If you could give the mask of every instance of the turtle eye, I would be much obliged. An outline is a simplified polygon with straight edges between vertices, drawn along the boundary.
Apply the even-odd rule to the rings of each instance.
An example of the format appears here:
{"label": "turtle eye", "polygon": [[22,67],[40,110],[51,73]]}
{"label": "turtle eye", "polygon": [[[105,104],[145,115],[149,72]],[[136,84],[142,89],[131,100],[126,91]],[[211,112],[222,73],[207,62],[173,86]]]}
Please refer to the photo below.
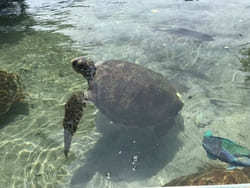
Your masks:
{"label": "turtle eye", "polygon": [[77,60],[76,60],[72,62],[72,65],[75,67],[77,64]]}

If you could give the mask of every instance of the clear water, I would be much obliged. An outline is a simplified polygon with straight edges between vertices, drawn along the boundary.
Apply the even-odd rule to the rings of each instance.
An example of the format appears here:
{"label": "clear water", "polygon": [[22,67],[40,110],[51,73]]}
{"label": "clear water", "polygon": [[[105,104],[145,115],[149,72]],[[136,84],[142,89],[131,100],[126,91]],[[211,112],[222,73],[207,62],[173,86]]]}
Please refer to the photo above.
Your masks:
{"label": "clear water", "polygon": [[[228,138],[250,148],[249,128],[250,116],[250,85],[245,82],[246,74],[239,71],[241,67],[238,56],[241,45],[250,41],[250,9],[248,1],[224,0],[218,1],[204,0],[188,2],[181,0],[162,0],[150,1],[128,0],[124,1],[92,0],[51,1],[47,0],[26,0],[24,10],[15,12],[19,16],[1,16],[0,25],[0,68],[20,75],[25,86],[26,98],[26,105],[17,105],[0,120],[0,187],[98,187],[117,188],[152,186],[160,186],[177,177],[193,173],[208,163],[215,164],[222,164],[221,162],[208,159],[201,145],[203,133],[208,129],[213,131],[215,135]],[[93,104],[89,104],[77,132],[74,136],[71,150],[68,160],[63,156],[63,132],[62,123],[65,103],[72,92],[87,89],[87,83],[73,71],[69,62],[72,58],[86,54],[96,61],[119,59],[134,62],[167,76],[175,83],[185,105],[181,112],[182,126],[175,126],[166,136],[159,138],[147,130],[122,130],[110,124],[109,120],[99,113]]]}

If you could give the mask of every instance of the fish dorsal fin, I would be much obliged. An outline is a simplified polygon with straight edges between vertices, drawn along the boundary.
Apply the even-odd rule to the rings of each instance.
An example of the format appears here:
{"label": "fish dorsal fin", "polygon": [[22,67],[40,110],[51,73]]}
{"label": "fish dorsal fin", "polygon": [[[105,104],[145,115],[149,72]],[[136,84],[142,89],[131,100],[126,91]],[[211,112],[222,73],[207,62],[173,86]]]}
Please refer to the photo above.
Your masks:
{"label": "fish dorsal fin", "polygon": [[204,137],[209,137],[213,135],[211,130],[208,130],[204,133]]}

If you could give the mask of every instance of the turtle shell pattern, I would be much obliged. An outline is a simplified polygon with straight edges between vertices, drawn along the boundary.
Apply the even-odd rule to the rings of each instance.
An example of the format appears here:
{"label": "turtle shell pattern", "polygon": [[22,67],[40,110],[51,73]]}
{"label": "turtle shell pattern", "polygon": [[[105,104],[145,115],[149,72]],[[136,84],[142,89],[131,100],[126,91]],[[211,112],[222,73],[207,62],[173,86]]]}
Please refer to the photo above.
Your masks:
{"label": "turtle shell pattern", "polygon": [[146,68],[140,65],[123,61],[113,60],[105,62],[97,67],[97,71],[93,81],[90,82],[89,97],[101,111],[103,113],[113,121],[117,122],[129,127],[142,127],[155,126],[169,123],[177,114],[182,108],[183,104],[177,95],[177,92],[167,79],[160,74]]}

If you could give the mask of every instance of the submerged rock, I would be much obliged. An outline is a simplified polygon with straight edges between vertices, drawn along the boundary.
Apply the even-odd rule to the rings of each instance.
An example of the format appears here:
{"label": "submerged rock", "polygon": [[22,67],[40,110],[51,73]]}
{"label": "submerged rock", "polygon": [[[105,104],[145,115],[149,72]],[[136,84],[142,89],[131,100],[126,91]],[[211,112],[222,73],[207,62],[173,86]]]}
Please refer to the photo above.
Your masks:
{"label": "submerged rock", "polygon": [[230,170],[220,167],[219,168],[213,167],[215,168],[210,168],[202,170],[199,172],[187,176],[183,176],[173,180],[163,186],[182,186],[201,185],[213,185],[234,184],[239,184],[250,183],[250,167],[246,167],[242,169],[236,169]]}
{"label": "submerged rock", "polygon": [[23,92],[23,87],[20,80],[19,76],[13,73],[9,73],[5,71],[1,71],[0,69],[0,107],[1,105],[0,112],[0,116],[8,112],[12,105],[16,102],[21,102],[24,100],[25,96]]}

